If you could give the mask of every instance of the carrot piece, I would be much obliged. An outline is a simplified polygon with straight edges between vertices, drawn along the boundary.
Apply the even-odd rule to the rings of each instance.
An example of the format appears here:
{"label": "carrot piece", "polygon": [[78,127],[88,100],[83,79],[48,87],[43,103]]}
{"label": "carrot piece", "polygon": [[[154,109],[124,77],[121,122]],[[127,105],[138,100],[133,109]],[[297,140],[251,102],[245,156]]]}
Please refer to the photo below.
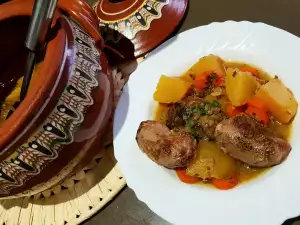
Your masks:
{"label": "carrot piece", "polygon": [[216,81],[215,85],[216,83],[216,86],[221,86],[223,83],[223,79],[224,75],[220,73],[214,72],[216,73],[218,77],[217,77]]}
{"label": "carrot piece", "polygon": [[234,175],[228,179],[219,179],[213,178],[212,180],[212,184],[217,188],[221,190],[226,190],[234,188],[236,185],[237,187],[238,181],[238,177],[235,175]]}
{"label": "carrot piece", "polygon": [[199,92],[200,92],[207,87],[207,79],[210,74],[213,73],[217,74],[217,77],[215,83],[216,86],[219,86],[223,84],[223,76],[222,74],[211,71],[207,71],[200,75],[196,76],[194,81],[193,84],[194,88]]}
{"label": "carrot piece", "polygon": [[216,86],[221,86],[223,83],[223,78],[222,77],[218,77],[216,81]]}
{"label": "carrot piece", "polygon": [[252,107],[248,107],[246,111],[245,111],[247,115],[251,116],[252,117],[258,121],[264,124],[265,125],[267,125],[269,122],[269,118],[267,112],[262,110],[258,108]]}
{"label": "carrot piece", "polygon": [[200,92],[201,91],[206,87],[206,84],[207,76],[196,76],[195,81],[194,79],[193,85],[196,90]]}
{"label": "carrot piece", "polygon": [[231,104],[228,104],[227,109],[227,114],[230,118],[231,117],[235,116],[243,112],[242,107],[236,107]]}
{"label": "carrot piece", "polygon": [[208,72],[203,72],[205,73],[199,76],[196,76],[194,81],[193,84],[194,88],[199,92],[200,92],[204,89],[206,88],[207,84],[207,77],[211,74]]}
{"label": "carrot piece", "polygon": [[239,69],[241,72],[250,72],[254,77],[258,77],[258,71],[256,69],[247,67],[244,67]]}
{"label": "carrot piece", "polygon": [[196,183],[200,181],[200,178],[187,175],[186,173],[186,169],[184,168],[179,168],[181,169],[176,169],[177,176],[178,176],[181,181],[188,184],[192,184]]}
{"label": "carrot piece", "polygon": [[262,111],[263,111],[267,112],[268,110],[267,104],[264,101],[257,97],[253,97],[255,98],[251,98],[250,101],[249,99],[247,103],[248,107],[252,107],[260,109]]}

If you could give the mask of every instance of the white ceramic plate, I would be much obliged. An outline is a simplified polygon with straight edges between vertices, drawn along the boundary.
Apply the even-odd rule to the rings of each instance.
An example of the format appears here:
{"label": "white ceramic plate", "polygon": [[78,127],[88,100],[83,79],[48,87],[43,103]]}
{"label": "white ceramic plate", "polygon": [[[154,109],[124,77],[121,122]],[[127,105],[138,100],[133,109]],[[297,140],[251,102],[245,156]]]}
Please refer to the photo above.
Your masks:
{"label": "white ceramic plate", "polygon": [[139,150],[135,140],[136,131],[141,121],[153,118],[155,107],[153,96],[158,80],[162,74],[178,76],[184,72],[200,58],[211,53],[215,54],[226,60],[243,61],[260,67],[272,75],[278,75],[293,92],[298,100],[300,100],[300,39],[289,33],[262,23],[238,22],[229,21],[222,23],[216,23],[196,28],[180,34],[170,40],[150,55],[131,76],[129,82],[125,87],[115,114],[114,129],[114,144],[115,154],[121,169],[127,180],[128,186],[134,190],[138,198],[145,203],[156,213],[173,224],[191,225],[195,224],[208,225],[279,225],[287,219],[300,215],[300,140],[296,138],[299,133],[299,116],[296,117],[292,140],[292,150],[287,160],[251,182],[245,183],[229,191],[222,191],[198,185],[188,185],[179,181],[174,171],[158,166]]}

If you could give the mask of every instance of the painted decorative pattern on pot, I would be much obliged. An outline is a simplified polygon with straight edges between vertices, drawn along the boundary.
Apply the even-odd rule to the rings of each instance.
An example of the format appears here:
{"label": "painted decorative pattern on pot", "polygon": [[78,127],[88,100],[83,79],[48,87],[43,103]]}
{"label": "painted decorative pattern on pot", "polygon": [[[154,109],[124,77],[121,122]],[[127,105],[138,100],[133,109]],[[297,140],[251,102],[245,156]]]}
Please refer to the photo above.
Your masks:
{"label": "painted decorative pattern on pot", "polygon": [[[124,36],[129,39],[134,39],[137,33],[141,31],[144,31],[149,29],[153,20],[158,19],[162,17],[162,10],[164,6],[168,5],[170,0],[146,0],[140,8],[135,12],[120,20],[114,20],[108,21],[100,17],[102,16],[98,14],[100,25],[101,31],[103,36],[105,40],[109,40],[117,42]],[[100,0],[94,7],[95,11],[100,10],[100,13],[102,8],[100,7],[97,9],[98,6],[101,6],[102,0]],[[119,32],[113,32],[117,30]]]}
{"label": "painted decorative pattern on pot", "polygon": [[69,80],[55,108],[43,124],[31,138],[14,152],[12,155],[0,164],[0,194],[9,194],[12,189],[23,185],[28,180],[42,171],[45,166],[58,157],[59,153],[65,145],[73,142],[74,134],[79,125],[83,122],[85,114],[89,106],[93,105],[93,99],[91,93],[94,88],[98,86],[98,77],[101,71],[101,67],[99,63],[100,54],[96,48],[94,40],[76,23],[72,19],[65,18],[72,30],[74,40],[73,43],[73,63]]}

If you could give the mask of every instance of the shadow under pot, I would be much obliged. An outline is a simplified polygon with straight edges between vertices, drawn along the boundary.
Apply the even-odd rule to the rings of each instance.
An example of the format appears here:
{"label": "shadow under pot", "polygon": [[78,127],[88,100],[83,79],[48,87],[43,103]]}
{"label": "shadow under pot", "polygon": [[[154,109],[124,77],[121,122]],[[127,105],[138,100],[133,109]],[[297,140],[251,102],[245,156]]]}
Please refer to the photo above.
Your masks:
{"label": "shadow under pot", "polygon": [[[22,13],[16,11],[15,15],[0,14],[0,27],[1,31],[0,44],[0,81],[4,84],[0,90],[1,107],[0,116],[0,198],[11,198],[32,195],[41,192],[62,182],[86,165],[100,149],[103,141],[105,131],[111,117],[113,102],[113,84],[106,58],[100,46],[88,31],[77,21],[57,10],[51,31],[48,36],[48,43],[44,53],[38,56],[27,96],[17,109],[5,121],[5,112],[13,102],[18,100],[17,92],[21,82],[22,71],[18,71],[18,62],[13,61],[17,53],[21,54],[30,18],[31,8],[24,5]],[[15,64],[12,68],[11,63]]]}

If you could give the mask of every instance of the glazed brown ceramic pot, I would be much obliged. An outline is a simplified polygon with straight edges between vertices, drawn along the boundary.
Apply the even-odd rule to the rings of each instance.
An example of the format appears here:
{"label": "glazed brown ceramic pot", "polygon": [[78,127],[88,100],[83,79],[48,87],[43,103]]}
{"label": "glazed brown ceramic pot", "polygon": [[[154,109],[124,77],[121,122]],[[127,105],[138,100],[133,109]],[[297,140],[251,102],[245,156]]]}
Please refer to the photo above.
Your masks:
{"label": "glazed brown ceramic pot", "polygon": [[[32,81],[27,96],[21,104],[14,112],[0,127],[0,198],[7,198],[31,195],[45,190],[59,183],[85,165],[100,149],[102,139],[111,116],[113,97],[113,88],[108,65],[105,55],[102,51],[103,43],[99,30],[97,19],[92,9],[82,0],[59,0],[52,27],[48,36],[48,43],[39,68]],[[5,72],[5,65],[11,63],[22,47],[24,42],[33,4],[33,0],[15,0],[0,6],[0,78]],[[17,61],[15,67],[17,72]]]}

